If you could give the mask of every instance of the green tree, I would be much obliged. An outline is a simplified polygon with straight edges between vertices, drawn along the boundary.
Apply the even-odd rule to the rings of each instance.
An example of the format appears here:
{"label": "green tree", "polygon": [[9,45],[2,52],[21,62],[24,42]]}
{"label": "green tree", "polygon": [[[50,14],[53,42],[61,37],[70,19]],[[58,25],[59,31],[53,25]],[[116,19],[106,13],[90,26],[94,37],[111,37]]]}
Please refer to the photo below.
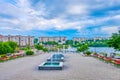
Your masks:
{"label": "green tree", "polygon": [[43,48],[43,52],[47,52],[49,50],[47,48]]}
{"label": "green tree", "polygon": [[37,44],[36,46],[35,44],[35,48],[38,50],[43,50],[44,46],[42,45]]}
{"label": "green tree", "polygon": [[68,45],[63,45],[65,49],[68,49]]}
{"label": "green tree", "polygon": [[0,54],[13,53],[14,52],[12,48],[5,42],[0,42]]}
{"label": "green tree", "polygon": [[113,47],[117,50],[120,50],[120,30],[119,33],[116,33],[112,34],[111,38],[110,39],[107,43],[109,46],[109,47]]}
{"label": "green tree", "polygon": [[47,42],[43,43],[46,45],[58,45],[58,43],[54,41],[49,41]]}
{"label": "green tree", "polygon": [[82,52],[87,51],[89,49],[88,45],[82,45],[78,47],[77,50],[77,51]]}
{"label": "green tree", "polygon": [[36,37],[34,40],[34,44],[38,44],[38,39]]}
{"label": "green tree", "polygon": [[73,45],[73,40],[67,40],[65,44],[68,45]]}
{"label": "green tree", "polygon": [[4,44],[8,44],[12,49],[12,52],[15,52],[16,47],[18,46],[16,42],[10,41],[9,41]]}

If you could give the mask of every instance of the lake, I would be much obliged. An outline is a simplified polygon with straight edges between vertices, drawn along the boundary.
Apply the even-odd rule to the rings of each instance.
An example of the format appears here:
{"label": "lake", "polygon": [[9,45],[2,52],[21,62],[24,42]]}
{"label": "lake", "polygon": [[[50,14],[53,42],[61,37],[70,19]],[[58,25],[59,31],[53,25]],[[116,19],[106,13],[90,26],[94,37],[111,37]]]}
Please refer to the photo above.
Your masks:
{"label": "lake", "polygon": [[114,48],[106,47],[90,47],[89,50],[91,51],[101,53],[99,52],[110,53],[115,53],[113,52],[117,53],[120,53],[120,51],[116,51]]}

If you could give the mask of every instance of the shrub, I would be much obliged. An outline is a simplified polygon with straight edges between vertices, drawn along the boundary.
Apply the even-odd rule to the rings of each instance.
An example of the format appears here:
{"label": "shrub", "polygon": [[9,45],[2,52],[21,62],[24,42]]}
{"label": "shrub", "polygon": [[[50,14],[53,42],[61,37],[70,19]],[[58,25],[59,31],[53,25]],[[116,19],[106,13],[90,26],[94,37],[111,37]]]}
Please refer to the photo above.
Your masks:
{"label": "shrub", "polygon": [[11,47],[12,51],[10,52],[14,53],[17,46],[18,46],[16,42],[9,41],[5,43],[7,44]]}
{"label": "shrub", "polygon": [[39,44],[35,45],[35,47],[37,50],[41,50],[45,47],[42,45],[37,45]]}
{"label": "shrub", "polygon": [[12,48],[5,42],[0,42],[0,54],[3,54],[10,53],[14,52]]}
{"label": "shrub", "polygon": [[89,51],[85,52],[86,55],[90,55],[93,54]]}
{"label": "shrub", "polygon": [[78,52],[83,52],[89,49],[88,45],[81,45],[83,46],[79,46],[77,49]]}
{"label": "shrub", "polygon": [[46,52],[49,50],[47,48],[43,48],[43,51]]}
{"label": "shrub", "polygon": [[26,51],[26,55],[33,55],[35,53],[32,51]]}

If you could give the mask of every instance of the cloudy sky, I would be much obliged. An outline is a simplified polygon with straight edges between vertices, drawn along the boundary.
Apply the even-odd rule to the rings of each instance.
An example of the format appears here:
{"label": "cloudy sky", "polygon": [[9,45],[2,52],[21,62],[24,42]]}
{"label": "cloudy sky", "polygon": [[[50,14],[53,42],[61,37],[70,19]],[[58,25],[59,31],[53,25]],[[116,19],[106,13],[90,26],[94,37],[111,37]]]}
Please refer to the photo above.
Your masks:
{"label": "cloudy sky", "polygon": [[32,35],[37,37],[40,36],[67,36],[68,38],[77,37],[92,37],[105,36],[109,36],[113,33],[117,32],[120,28],[120,0],[0,0],[0,34],[7,35],[9,34],[14,35]]}

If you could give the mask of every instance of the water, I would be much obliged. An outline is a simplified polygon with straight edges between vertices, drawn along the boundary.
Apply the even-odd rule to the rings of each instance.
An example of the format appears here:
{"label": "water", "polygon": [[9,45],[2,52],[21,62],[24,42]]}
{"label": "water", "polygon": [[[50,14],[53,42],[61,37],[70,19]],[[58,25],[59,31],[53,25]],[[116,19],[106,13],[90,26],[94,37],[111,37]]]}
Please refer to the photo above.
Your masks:
{"label": "water", "polygon": [[104,47],[90,47],[89,50],[91,51],[100,53],[101,52],[108,53],[115,52],[115,49],[114,48]]}
{"label": "water", "polygon": [[89,51],[97,52],[98,53],[103,52],[108,54],[113,53],[120,53],[120,51],[116,51],[114,48],[106,47],[91,47],[90,46]]}
{"label": "water", "polygon": [[54,55],[51,55],[51,59],[50,63],[53,64],[53,57],[52,56]]}
{"label": "water", "polygon": [[45,63],[44,66],[59,66],[59,63],[51,63],[53,64],[49,63]]}

